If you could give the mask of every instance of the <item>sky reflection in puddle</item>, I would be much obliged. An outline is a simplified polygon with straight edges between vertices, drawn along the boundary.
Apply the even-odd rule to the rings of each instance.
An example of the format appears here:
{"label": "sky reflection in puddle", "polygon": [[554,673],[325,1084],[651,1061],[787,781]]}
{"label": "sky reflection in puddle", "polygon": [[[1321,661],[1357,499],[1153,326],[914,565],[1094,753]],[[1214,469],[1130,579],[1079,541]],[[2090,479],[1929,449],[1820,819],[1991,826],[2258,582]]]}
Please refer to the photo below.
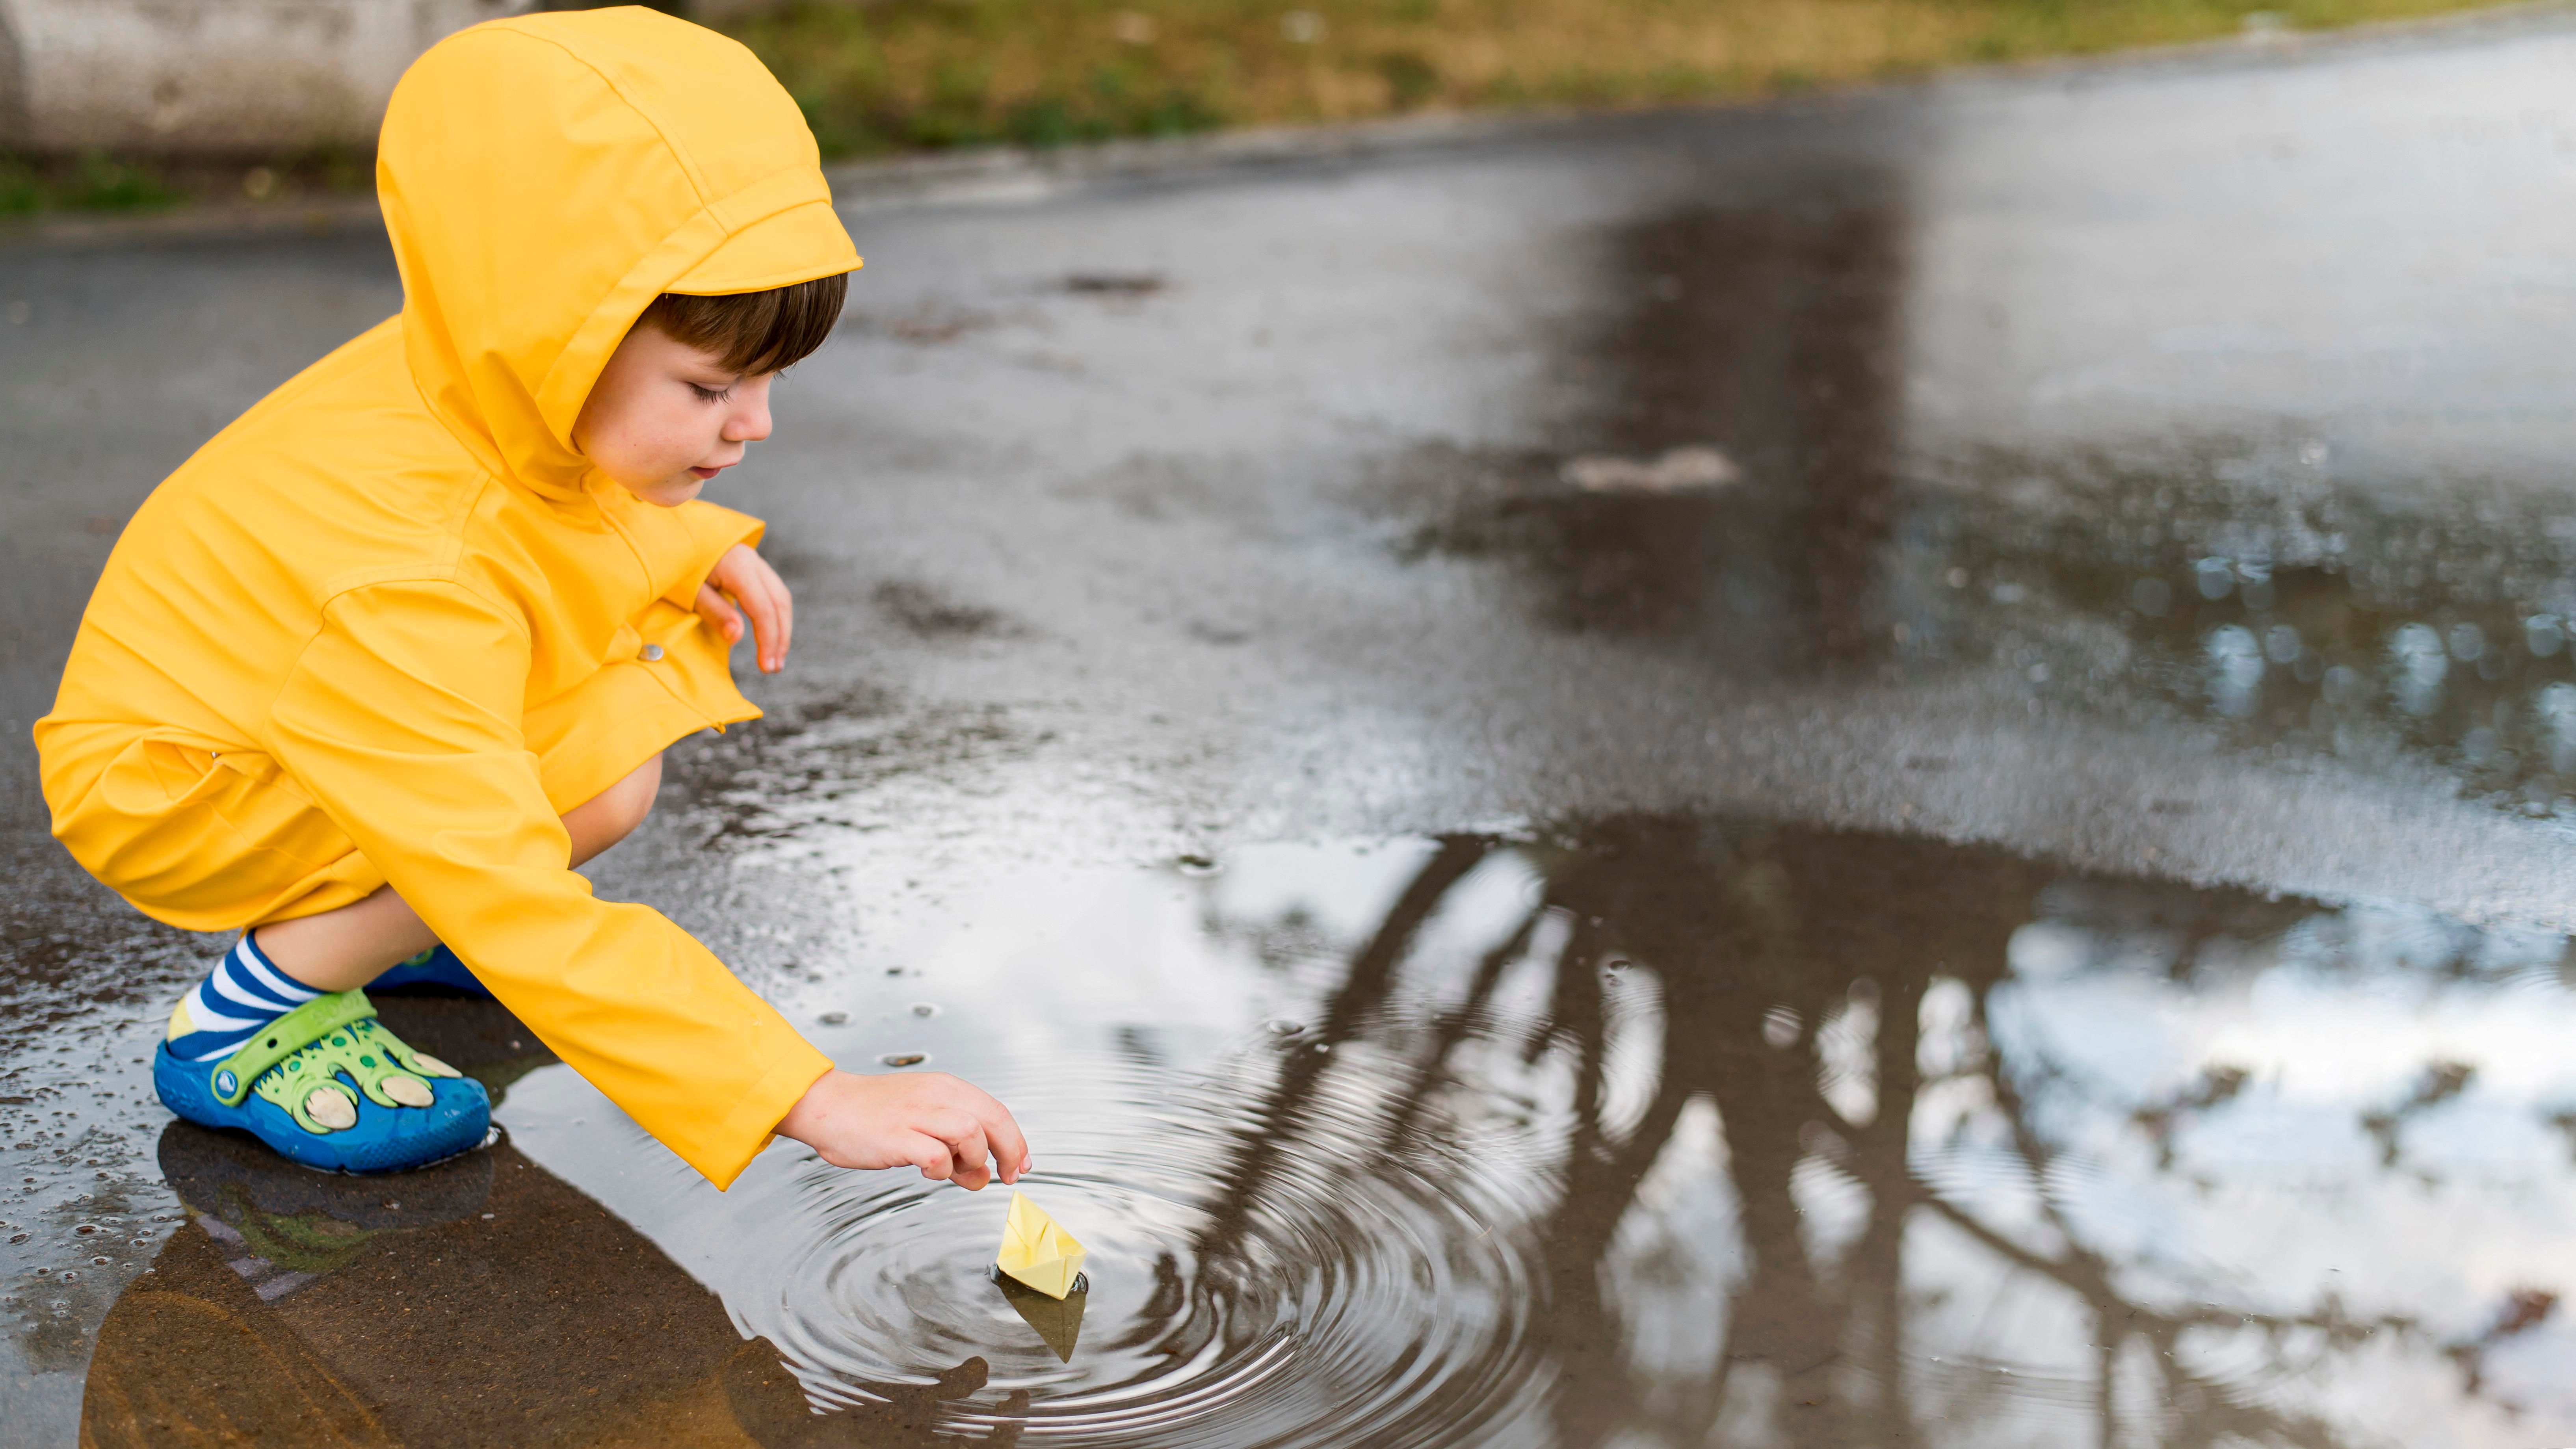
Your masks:
{"label": "sky reflection in puddle", "polygon": [[[764,1444],[963,1441],[1228,1445],[2205,1442],[2526,1444],[2576,1424],[2559,1300],[2576,1273],[2561,1227],[2576,1204],[2576,1070],[2560,1047],[2576,1026],[2561,937],[2470,927],[2399,907],[2338,906],[2074,876],[1996,851],[1744,822],[1629,817],[1536,835],[1251,848],[1199,869],[1019,871],[892,918],[858,969],[808,1010],[851,1013],[817,1035],[845,1061],[921,1049],[1011,1100],[1038,1145],[1031,1193],[1088,1243],[1091,1291],[1066,1356],[984,1276],[1008,1201],[769,1153],[730,1195],[704,1190],[559,1065],[510,1084],[488,1194],[438,1224],[396,1229],[381,1206],[274,1201],[246,1156],[223,1190],[203,1148],[162,1148],[199,1222],[107,1321],[90,1398],[95,1433],[119,1383],[184,1384],[168,1294],[234,1280],[224,1311],[368,1408],[389,1443],[480,1432],[467,1396],[429,1402],[360,1367],[371,1316],[486,1323],[492,1274],[561,1290],[512,1415],[568,1433],[665,1413]],[[786,1413],[773,1344],[824,1417]],[[664,1327],[611,1355],[600,1336],[638,1314]],[[188,1279],[190,1254],[233,1269]]]}

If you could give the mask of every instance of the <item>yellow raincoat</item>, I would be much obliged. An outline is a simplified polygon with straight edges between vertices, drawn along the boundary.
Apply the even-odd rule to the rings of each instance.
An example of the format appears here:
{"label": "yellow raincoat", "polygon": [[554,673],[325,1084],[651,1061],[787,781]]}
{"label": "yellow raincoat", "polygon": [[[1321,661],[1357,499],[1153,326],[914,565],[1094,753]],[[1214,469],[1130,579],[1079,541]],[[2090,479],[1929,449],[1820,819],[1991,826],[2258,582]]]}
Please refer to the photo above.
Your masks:
{"label": "yellow raincoat", "polygon": [[219,434],[154,491],[121,536],[87,609],[52,713],[34,727],[55,834],[87,869],[151,917],[192,930],[227,930],[334,909],[389,884],[550,1047],[707,1178],[728,1185],[829,1061],[690,936],[649,907],[595,900],[557,818],[686,734],[758,716],[731,682],[725,642],[691,607],[718,556],[761,535],[758,521],[700,501],[667,510],[641,502],[597,473],[571,443],[573,422],[610,353],[659,293],[747,293],[856,268],[798,109],[752,55],[712,32],[639,8],[523,16],[464,30],[428,51],[395,91],[381,137],[377,185],[406,291],[403,310],[295,377]]}

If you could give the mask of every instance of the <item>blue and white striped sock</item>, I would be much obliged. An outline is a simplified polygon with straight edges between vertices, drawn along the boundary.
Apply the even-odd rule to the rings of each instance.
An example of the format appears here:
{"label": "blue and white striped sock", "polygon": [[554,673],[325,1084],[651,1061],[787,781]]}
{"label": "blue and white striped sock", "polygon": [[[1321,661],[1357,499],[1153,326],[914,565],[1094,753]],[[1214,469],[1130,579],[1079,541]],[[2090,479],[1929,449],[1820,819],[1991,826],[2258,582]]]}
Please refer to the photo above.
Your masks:
{"label": "blue and white striped sock", "polygon": [[214,1061],[233,1054],[252,1035],[288,1011],[325,993],[294,980],[276,967],[257,946],[247,930],[235,946],[222,957],[211,972],[184,996],[171,1017],[167,1045],[173,1056],[185,1061]]}

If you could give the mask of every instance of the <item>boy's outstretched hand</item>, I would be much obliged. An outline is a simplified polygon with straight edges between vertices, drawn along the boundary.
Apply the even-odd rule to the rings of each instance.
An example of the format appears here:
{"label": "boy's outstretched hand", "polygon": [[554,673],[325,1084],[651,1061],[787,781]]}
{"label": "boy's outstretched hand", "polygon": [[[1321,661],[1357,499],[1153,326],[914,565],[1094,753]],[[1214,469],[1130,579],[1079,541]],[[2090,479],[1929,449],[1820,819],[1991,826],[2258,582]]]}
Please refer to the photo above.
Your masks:
{"label": "boy's outstretched hand", "polygon": [[764,674],[777,672],[784,667],[792,633],[793,607],[789,590],[777,573],[751,546],[736,544],[720,557],[698,593],[695,608],[714,624],[729,644],[741,641],[746,614],[755,638],[758,669]]}
{"label": "boy's outstretched hand", "polygon": [[1026,1142],[1009,1112],[993,1097],[955,1077],[936,1072],[863,1075],[834,1070],[821,1076],[776,1127],[779,1134],[808,1144],[828,1163],[844,1168],[873,1169],[914,1165],[929,1179],[950,1181],[977,1191],[998,1175],[1008,1185],[1031,1169]]}

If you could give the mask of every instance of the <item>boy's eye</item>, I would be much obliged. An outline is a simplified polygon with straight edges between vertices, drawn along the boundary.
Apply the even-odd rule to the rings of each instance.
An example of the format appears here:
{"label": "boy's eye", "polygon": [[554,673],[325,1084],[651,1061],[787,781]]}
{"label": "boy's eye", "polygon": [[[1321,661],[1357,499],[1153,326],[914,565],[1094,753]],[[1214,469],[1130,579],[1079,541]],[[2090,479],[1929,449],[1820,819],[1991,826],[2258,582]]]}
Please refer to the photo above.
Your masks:
{"label": "boy's eye", "polygon": [[687,384],[700,401],[711,403],[727,401],[731,397],[733,389],[730,384],[721,389],[710,388],[691,381]]}

